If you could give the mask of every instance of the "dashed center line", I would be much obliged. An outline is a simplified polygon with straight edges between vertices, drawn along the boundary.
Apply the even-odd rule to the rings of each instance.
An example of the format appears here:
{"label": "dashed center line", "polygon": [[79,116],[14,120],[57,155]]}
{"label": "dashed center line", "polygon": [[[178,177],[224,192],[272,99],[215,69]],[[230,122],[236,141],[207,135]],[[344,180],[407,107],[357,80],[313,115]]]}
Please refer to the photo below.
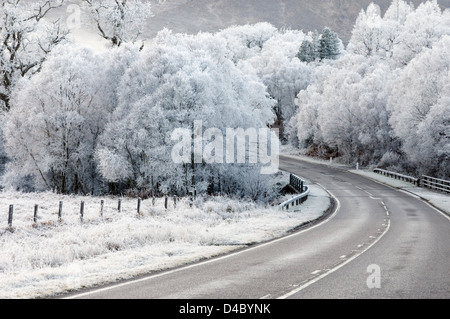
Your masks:
{"label": "dashed center line", "polygon": [[[280,299],[286,299],[292,296],[306,288],[322,279],[341,268],[355,259],[360,256],[376,244],[380,239],[386,235],[390,228],[390,219],[387,219],[387,224],[384,230],[384,232],[379,235],[378,238],[373,236],[369,236],[369,238],[376,239],[369,244],[365,244],[368,246],[365,249],[354,254],[349,258],[347,258],[347,255],[343,255],[339,258],[344,262],[338,263],[334,268],[325,270],[325,272],[318,276],[306,282],[287,293],[277,298]],[[312,273],[317,276],[321,271],[317,270]],[[359,244],[358,247],[359,248],[365,245]]]}

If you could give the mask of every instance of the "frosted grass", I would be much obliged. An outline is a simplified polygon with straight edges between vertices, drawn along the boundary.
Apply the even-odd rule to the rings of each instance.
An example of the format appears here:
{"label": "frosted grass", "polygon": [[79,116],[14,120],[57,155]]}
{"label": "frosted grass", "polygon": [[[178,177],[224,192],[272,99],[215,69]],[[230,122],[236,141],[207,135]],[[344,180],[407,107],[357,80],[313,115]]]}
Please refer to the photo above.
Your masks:
{"label": "frosted grass", "polygon": [[[197,199],[191,208],[188,200],[179,201],[175,209],[172,198],[166,211],[163,199],[158,199],[154,207],[151,199],[141,201],[141,214],[137,215],[137,199],[122,198],[122,212],[117,211],[118,198],[104,197],[61,196],[51,193],[21,193],[8,191],[0,193],[0,298],[28,298],[43,297],[91,286],[115,281],[174,267],[226,253],[253,243],[262,242],[282,236],[300,224],[320,217],[329,206],[330,201],[325,191],[311,184],[311,195],[298,212],[281,211],[276,207],[258,206],[251,202],[243,202],[225,198]],[[14,204],[13,231],[9,230],[7,223],[9,204]],[[39,204],[38,221],[33,223],[34,204]],[[60,199],[63,203],[62,221],[58,222],[58,209]],[[85,201],[84,220],[80,221],[80,202]],[[100,199],[105,201],[103,217],[100,217]]]}

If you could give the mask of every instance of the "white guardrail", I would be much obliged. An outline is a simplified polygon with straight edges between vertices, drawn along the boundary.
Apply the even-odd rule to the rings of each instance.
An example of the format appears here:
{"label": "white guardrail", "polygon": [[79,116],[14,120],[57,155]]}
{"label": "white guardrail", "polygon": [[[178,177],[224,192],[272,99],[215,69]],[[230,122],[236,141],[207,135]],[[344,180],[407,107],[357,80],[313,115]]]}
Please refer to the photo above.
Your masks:
{"label": "white guardrail", "polygon": [[292,174],[290,176],[290,185],[299,192],[299,194],[288,200],[280,204],[279,206],[282,210],[286,210],[290,208],[291,207],[297,206],[303,203],[307,199],[310,192],[308,187],[304,186],[304,182],[297,176]]}

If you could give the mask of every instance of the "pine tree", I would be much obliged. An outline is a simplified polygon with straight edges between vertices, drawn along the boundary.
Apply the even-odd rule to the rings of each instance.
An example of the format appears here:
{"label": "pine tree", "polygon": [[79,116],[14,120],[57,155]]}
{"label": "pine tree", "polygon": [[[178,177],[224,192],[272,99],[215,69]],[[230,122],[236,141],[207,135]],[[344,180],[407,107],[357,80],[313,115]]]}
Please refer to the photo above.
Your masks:
{"label": "pine tree", "polygon": [[313,62],[320,58],[320,36],[317,31],[314,31],[314,32],[310,34],[311,40],[307,40],[307,39],[302,42],[299,52],[297,56],[302,62],[304,62],[308,63]]}
{"label": "pine tree", "polygon": [[304,40],[301,45],[300,50],[298,54],[298,58],[303,62],[309,63],[314,61],[316,57],[315,56],[315,52],[313,43],[309,40]]}
{"label": "pine tree", "polygon": [[316,31],[311,34],[311,40],[306,39],[302,43],[299,52],[297,56],[301,61],[308,63],[318,60],[321,61],[325,59],[330,59],[334,60],[338,58],[341,53],[342,42],[339,38],[337,34],[328,28],[325,28],[321,35]]}
{"label": "pine tree", "polygon": [[322,33],[321,37],[319,41],[319,56],[320,60],[329,59],[336,60],[340,54],[340,44],[341,42],[336,33],[332,31],[328,28],[325,28]]}

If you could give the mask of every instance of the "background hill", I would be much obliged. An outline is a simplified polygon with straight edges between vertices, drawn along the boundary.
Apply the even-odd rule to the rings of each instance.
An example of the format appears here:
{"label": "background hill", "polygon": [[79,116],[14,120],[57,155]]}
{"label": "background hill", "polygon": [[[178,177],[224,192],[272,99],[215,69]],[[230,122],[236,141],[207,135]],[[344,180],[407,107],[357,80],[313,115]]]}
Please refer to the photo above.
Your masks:
{"label": "background hill", "polygon": [[[320,30],[327,26],[336,31],[344,42],[348,41],[357,16],[362,9],[366,9],[371,2],[378,4],[384,12],[390,4],[392,0],[269,0],[152,0],[155,15],[148,23],[147,34],[151,37],[162,28],[166,27],[177,32],[197,33],[199,31],[215,31],[233,25],[267,21],[278,27],[285,27],[293,29],[300,29],[305,31]],[[441,6],[446,8],[450,7],[450,0],[439,0],[438,2]],[[412,1],[416,6],[424,1],[418,0]]]}
{"label": "background hill", "polygon": [[[346,45],[348,41],[357,16],[362,9],[366,9],[371,2],[378,4],[384,12],[390,4],[392,0],[273,0],[149,0],[152,4],[154,17],[149,20],[145,30],[145,38],[153,38],[162,28],[167,28],[176,32],[196,34],[200,31],[213,32],[235,25],[252,24],[259,22],[269,22],[279,28],[286,28],[302,30],[306,32],[316,30],[320,31],[326,26],[337,32]],[[82,14],[81,18],[83,25],[83,29],[76,32],[77,37],[94,45],[100,40],[96,37],[91,38],[92,32],[96,32],[96,28],[90,22],[87,14]],[[73,0],[67,2],[66,6],[52,14],[60,16],[69,15],[66,11],[67,5],[74,4],[79,4],[82,0]],[[450,8],[450,0],[437,0],[443,8]],[[412,0],[416,7],[424,0]]]}

